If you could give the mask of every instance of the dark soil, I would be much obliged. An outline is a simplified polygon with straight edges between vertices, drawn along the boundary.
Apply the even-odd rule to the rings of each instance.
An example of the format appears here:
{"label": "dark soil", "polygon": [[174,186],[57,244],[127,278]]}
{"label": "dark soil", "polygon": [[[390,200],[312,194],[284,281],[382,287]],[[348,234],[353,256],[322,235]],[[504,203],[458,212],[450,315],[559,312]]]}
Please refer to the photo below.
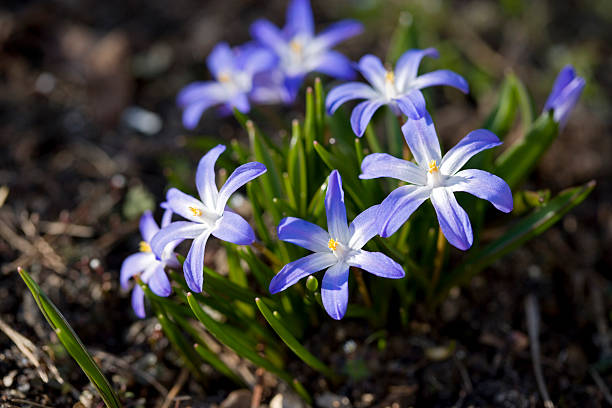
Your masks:
{"label": "dark soil", "polygon": [[[182,162],[188,177],[201,152],[185,148],[197,136],[185,133],[174,100],[177,91],[188,82],[206,77],[203,58],[220,39],[235,44],[248,40],[248,24],[261,16],[281,23],[286,3],[239,0],[208,2],[189,0],[135,2],[59,1],[6,1],[0,6],[0,196],[9,191],[0,208],[0,325],[6,328],[0,336],[0,406],[100,406],[100,400],[82,372],[64,352],[16,272],[17,265],[26,268],[62,311],[113,382],[126,406],[160,406],[172,386],[182,385],[172,406],[250,406],[251,392],[232,393],[235,386],[210,370],[208,383],[202,385],[182,374],[180,363],[154,319],[137,320],[117,282],[121,261],[138,246],[137,221],[129,216],[145,201],[161,202],[168,177],[183,177],[176,170]],[[540,328],[540,355],[546,386],[553,402],[559,407],[599,407],[612,405],[612,355],[610,331],[612,296],[610,269],[612,262],[612,146],[610,97],[612,89],[612,9],[606,0],[582,2],[536,2],[532,5],[475,1],[424,2],[415,18],[423,18],[420,45],[452,47],[462,59],[468,81],[480,75],[491,89],[475,87],[479,104],[461,99],[438,104],[437,121],[441,136],[449,141],[480,125],[492,105],[504,72],[511,69],[524,80],[541,107],[562,61],[572,61],[589,84],[569,123],[526,187],[558,191],[594,179],[599,183],[591,196],[555,227],[496,264],[464,288],[456,288],[436,311],[417,308],[412,312],[410,328],[392,328],[381,337],[373,336],[373,329],[347,319],[341,323],[326,321],[306,345],[339,371],[349,371],[351,380],[337,387],[295,360],[288,368],[312,392],[318,405],[368,407],[543,407],[534,374],[526,321],[526,298],[536,299]],[[342,48],[352,59],[369,52],[384,56],[400,5],[383,1],[372,14],[356,1],[330,2],[314,1],[316,19],[322,25],[350,14],[366,20],[367,33]],[[246,137],[231,118],[221,120],[210,113],[196,132],[226,140]],[[286,393],[285,386],[241,363],[263,390],[262,403],[268,404],[277,393]],[[152,112],[163,123],[156,133],[134,124],[134,107]],[[12,330],[33,342],[30,346],[38,369],[5,333]]]}

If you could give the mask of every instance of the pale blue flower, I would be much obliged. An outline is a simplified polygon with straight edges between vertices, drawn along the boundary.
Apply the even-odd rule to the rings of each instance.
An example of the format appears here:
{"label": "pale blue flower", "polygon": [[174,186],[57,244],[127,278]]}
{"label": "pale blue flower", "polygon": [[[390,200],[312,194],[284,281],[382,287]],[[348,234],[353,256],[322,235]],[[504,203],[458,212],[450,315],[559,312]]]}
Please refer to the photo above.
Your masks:
{"label": "pale blue flower", "polygon": [[[123,289],[128,289],[129,279],[135,275],[140,273],[140,278],[157,296],[168,297],[171,292],[171,285],[164,270],[166,266],[176,268],[180,266],[174,252],[175,247],[179,244],[180,240],[170,242],[162,249],[154,252],[151,247],[151,241],[153,237],[160,229],[155,221],[151,212],[147,210],[141,217],[139,225],[142,240],[140,244],[140,252],[128,256],[122,264],[120,272],[120,283]],[[141,318],[145,318],[144,299],[144,293],[141,287],[137,283],[132,291],[131,303],[136,315]],[[169,224],[172,212],[166,209],[163,216],[161,225],[162,229]]]}
{"label": "pale blue flower", "polygon": [[569,64],[561,70],[556,79],[551,92],[544,107],[544,112],[552,110],[554,120],[559,124],[561,128],[564,127],[586,84],[585,79],[576,75],[574,68]]}
{"label": "pale blue flower", "polygon": [[321,33],[315,36],[313,14],[308,0],[292,0],[287,10],[286,23],[285,27],[281,30],[268,20],[262,19],[255,22],[251,27],[251,34],[256,41],[272,50],[279,58],[278,71],[274,75],[283,82],[286,91],[285,95],[287,104],[294,100],[304,78],[307,74],[314,71],[326,74],[336,78],[347,79],[354,79],[355,73],[352,64],[345,56],[331,49],[337,44],[362,32],[363,28],[361,23],[350,20],[343,20],[333,24]]}
{"label": "pale blue flower", "polygon": [[[215,80],[193,82],[182,89],[177,97],[177,105],[183,109],[183,125],[190,130],[196,127],[204,111],[214,106],[219,106],[223,113],[230,113],[234,107],[244,113],[248,113],[250,109],[249,99],[262,103],[276,103],[278,99],[267,99],[256,90],[257,86],[256,74],[271,70],[276,65],[276,57],[269,50],[250,44],[231,49],[227,43],[219,43],[212,51],[207,60],[208,67]],[[253,99],[254,92],[257,96]]]}
{"label": "pale blue flower", "polygon": [[348,288],[349,266],[357,267],[378,276],[395,279],[404,277],[404,272],[401,266],[383,253],[366,251],[361,248],[378,233],[378,206],[371,207],[360,214],[348,226],[341,177],[335,169],[330,175],[325,200],[328,227],[328,231],[314,224],[298,218],[288,217],[281,220],[277,230],[279,239],[298,245],[314,252],[314,253],[287,264],[272,280],[269,287],[270,292],[274,294],[286,289],[308,275],[326,268],[321,287],[321,298],[326,311],[332,318],[339,320],[345,315],[348,302]]}
{"label": "pale blue flower", "polygon": [[202,292],[205,245],[208,239],[212,235],[222,240],[241,245],[252,244],[256,237],[253,230],[246,220],[225,206],[232,194],[246,183],[264,173],[267,169],[262,163],[252,162],[241,165],[230,175],[224,185],[218,190],[216,185],[214,166],[218,158],[225,150],[225,146],[219,144],[201,158],[196,173],[196,185],[199,195],[199,199],[190,196],[175,188],[171,188],[167,194],[167,206],[175,213],[189,220],[173,222],[161,230],[152,238],[151,245],[154,251],[162,249],[169,243],[178,239],[193,239],[191,247],[183,265],[186,282],[191,290],[195,292]]}
{"label": "pale blue flower", "polygon": [[333,114],[340,106],[348,101],[356,99],[366,99],[353,109],[351,117],[351,125],[354,132],[357,136],[361,137],[375,112],[383,105],[388,105],[396,115],[403,114],[413,119],[419,118],[426,112],[425,101],[420,89],[438,85],[447,85],[456,88],[465,93],[469,91],[468,84],[464,78],[450,70],[437,70],[418,76],[418,68],[423,57],[427,56],[437,58],[439,53],[433,47],[424,50],[414,49],[406,51],[398,60],[394,70],[386,69],[380,59],[373,55],[366,55],[361,58],[358,64],[358,69],[370,85],[360,82],[351,82],[340,85],[330,91],[326,99],[326,107],[329,113]]}
{"label": "pale blue flower", "polygon": [[443,234],[452,245],[463,250],[470,248],[473,241],[473,233],[468,215],[458,203],[454,195],[455,192],[466,192],[490,202],[500,211],[509,212],[513,209],[512,193],[506,182],[500,178],[485,171],[476,169],[460,170],[472,156],[486,149],[495,147],[502,144],[496,135],[484,128],[472,131],[442,157],[440,146],[431,117],[427,114],[419,119],[408,119],[402,128],[405,139],[417,163],[405,161],[383,153],[377,153],[366,156],[362,162],[360,179],[370,179],[384,177],[394,178],[410,184],[397,188],[381,203],[378,215],[380,219],[380,235],[385,238],[395,233],[424,201],[431,199]]}

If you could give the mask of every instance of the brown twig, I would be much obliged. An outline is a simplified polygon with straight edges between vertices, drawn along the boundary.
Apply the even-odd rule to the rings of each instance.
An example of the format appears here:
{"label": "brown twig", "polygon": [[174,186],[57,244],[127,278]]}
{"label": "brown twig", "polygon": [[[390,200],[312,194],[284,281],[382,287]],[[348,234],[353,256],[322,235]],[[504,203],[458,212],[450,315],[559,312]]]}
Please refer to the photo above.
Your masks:
{"label": "brown twig", "polygon": [[160,406],[160,408],[169,408],[171,403],[180,391],[184,385],[188,378],[189,371],[185,368],[183,368],[180,373],[178,379],[176,383],[170,390],[166,396],[164,402]]}
{"label": "brown twig", "polygon": [[594,381],[601,391],[604,397],[604,398],[611,407],[612,405],[612,394],[607,386],[597,371],[591,367],[590,369],[589,367],[589,372],[593,378]]}
{"label": "brown twig", "polygon": [[362,271],[359,269],[355,268],[354,275],[356,279],[358,287],[359,292],[363,298],[365,303],[368,308],[372,308],[372,301],[364,281]]}
{"label": "brown twig", "polygon": [[538,304],[535,295],[529,294],[525,301],[525,308],[528,334],[529,336],[530,348],[534,372],[539,392],[545,408],[554,408],[554,405],[548,393],[544,379],[542,369],[539,338],[539,331],[540,317]]}

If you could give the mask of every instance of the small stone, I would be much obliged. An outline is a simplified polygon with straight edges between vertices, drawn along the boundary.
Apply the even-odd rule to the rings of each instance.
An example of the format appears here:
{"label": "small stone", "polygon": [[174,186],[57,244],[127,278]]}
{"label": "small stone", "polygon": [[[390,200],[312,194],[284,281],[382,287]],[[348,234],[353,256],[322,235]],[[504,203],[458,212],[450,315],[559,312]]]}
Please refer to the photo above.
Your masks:
{"label": "small stone", "polygon": [[289,394],[278,394],[273,397],[269,404],[269,408],[304,408],[305,406],[302,400],[297,396],[293,394],[287,393]]}
{"label": "small stone", "polygon": [[224,401],[220,404],[220,408],[250,408],[252,394],[250,390],[242,389],[231,392]]}
{"label": "small stone", "polygon": [[345,396],[337,395],[329,392],[325,392],[315,398],[316,405],[321,408],[351,408],[352,406],[349,399]]}

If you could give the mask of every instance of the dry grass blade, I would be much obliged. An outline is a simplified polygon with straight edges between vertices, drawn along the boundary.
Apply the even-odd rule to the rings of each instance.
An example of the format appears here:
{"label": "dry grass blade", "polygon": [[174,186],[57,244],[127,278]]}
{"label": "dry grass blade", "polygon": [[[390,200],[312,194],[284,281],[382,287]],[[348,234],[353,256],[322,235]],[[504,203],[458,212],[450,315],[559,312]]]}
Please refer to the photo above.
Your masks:
{"label": "dry grass blade", "polygon": [[525,300],[525,307],[527,326],[529,338],[532,361],[537,384],[539,391],[541,397],[545,408],[554,408],[554,405],[548,393],[544,379],[542,370],[540,349],[539,336],[540,314],[536,296],[530,293]]}

